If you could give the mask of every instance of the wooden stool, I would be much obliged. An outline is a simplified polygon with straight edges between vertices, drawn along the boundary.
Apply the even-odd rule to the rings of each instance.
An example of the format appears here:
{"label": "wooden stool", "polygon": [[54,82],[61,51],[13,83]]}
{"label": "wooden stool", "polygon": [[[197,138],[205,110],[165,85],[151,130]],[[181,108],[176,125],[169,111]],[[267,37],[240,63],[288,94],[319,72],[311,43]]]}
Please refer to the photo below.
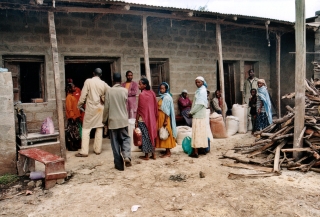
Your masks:
{"label": "wooden stool", "polygon": [[18,173],[19,176],[26,175],[24,174],[28,171],[34,171],[35,169],[35,161],[42,162],[45,166],[45,189],[48,189],[54,187],[58,179],[64,179],[67,175],[65,168],[64,159],[58,156],[52,154],[48,152],[35,148],[30,148],[32,149],[27,149],[18,151],[18,159],[17,163]]}

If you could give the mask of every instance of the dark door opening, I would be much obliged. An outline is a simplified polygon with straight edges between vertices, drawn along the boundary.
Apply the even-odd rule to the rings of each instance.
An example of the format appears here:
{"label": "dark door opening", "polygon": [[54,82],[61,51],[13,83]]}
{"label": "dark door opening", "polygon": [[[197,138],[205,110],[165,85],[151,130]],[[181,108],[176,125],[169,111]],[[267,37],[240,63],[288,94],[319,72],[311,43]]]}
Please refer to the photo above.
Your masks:
{"label": "dark door opening", "polygon": [[100,62],[96,63],[91,62],[89,63],[66,63],[65,68],[65,77],[66,79],[71,78],[73,79],[73,83],[82,90],[82,88],[86,79],[91,78],[92,78],[93,74],[91,73],[93,72],[95,68],[101,68],[102,70],[102,75],[101,79],[106,82],[109,86],[112,86],[111,71],[111,63],[104,63]]}
{"label": "dark door opening", "polygon": [[[223,63],[224,75],[225,99],[228,109],[231,109],[233,104],[235,104],[235,94],[234,69],[234,63],[232,62],[225,62]],[[221,89],[220,86],[220,80],[219,73],[217,73],[217,86],[219,90]],[[219,64],[217,64],[217,72],[219,72]]]}

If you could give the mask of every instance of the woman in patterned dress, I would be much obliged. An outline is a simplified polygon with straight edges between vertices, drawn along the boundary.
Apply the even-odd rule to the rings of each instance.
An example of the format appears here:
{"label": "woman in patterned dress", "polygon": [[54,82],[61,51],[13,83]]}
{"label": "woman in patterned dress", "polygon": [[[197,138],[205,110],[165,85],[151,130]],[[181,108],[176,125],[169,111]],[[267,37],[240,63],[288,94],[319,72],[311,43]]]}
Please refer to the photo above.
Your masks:
{"label": "woman in patterned dress", "polygon": [[142,78],[139,82],[139,89],[141,90],[141,94],[139,96],[138,106],[137,110],[136,119],[136,127],[139,127],[142,133],[142,144],[141,148],[145,155],[138,158],[145,160],[149,160],[149,155],[151,152],[151,158],[155,160],[156,159],[155,150],[155,140],[157,136],[157,125],[158,107],[156,98],[155,94],[150,87],[149,82],[146,78]]}

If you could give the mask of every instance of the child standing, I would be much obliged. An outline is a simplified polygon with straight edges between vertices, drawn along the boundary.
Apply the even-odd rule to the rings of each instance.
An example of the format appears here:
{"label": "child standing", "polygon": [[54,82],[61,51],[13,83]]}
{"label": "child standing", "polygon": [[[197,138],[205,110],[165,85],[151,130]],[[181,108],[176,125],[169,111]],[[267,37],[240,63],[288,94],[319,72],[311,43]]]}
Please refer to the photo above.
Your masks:
{"label": "child standing", "polygon": [[249,99],[249,103],[250,111],[252,126],[252,136],[256,130],[256,124],[257,112],[256,108],[257,100],[257,94],[256,96],[257,92],[256,89],[251,89],[250,94],[251,92],[251,97]]}

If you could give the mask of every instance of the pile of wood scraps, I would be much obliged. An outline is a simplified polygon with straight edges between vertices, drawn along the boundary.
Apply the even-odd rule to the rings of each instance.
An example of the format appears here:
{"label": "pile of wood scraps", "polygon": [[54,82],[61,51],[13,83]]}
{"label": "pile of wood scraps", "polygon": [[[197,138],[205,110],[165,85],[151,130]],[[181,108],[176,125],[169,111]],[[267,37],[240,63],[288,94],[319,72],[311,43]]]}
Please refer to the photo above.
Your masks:
{"label": "pile of wood scraps", "polygon": [[[294,122],[296,114],[290,106],[286,106],[287,112],[284,117],[274,120],[273,123],[261,131],[254,133],[258,137],[253,144],[247,145],[242,145],[228,151],[223,157],[236,160],[236,162],[240,162],[239,166],[235,166],[239,163],[233,164],[222,164],[226,166],[246,168],[243,164],[255,164],[254,170],[266,172],[257,176],[264,177],[269,176],[271,171],[272,172],[278,175],[282,167],[291,170],[299,170],[305,172],[310,171],[320,172],[320,168],[316,168],[320,165],[320,90],[320,82],[311,82],[306,79],[305,106],[305,116],[304,127],[297,141],[303,141],[303,148],[293,148]],[[300,152],[301,156],[298,161],[293,158],[293,152]],[[290,93],[282,97],[282,99],[287,98],[291,99],[295,97],[295,93]],[[269,167],[269,170],[263,170],[262,167]],[[232,173],[231,178],[239,177]],[[252,174],[252,178],[258,174]]]}

